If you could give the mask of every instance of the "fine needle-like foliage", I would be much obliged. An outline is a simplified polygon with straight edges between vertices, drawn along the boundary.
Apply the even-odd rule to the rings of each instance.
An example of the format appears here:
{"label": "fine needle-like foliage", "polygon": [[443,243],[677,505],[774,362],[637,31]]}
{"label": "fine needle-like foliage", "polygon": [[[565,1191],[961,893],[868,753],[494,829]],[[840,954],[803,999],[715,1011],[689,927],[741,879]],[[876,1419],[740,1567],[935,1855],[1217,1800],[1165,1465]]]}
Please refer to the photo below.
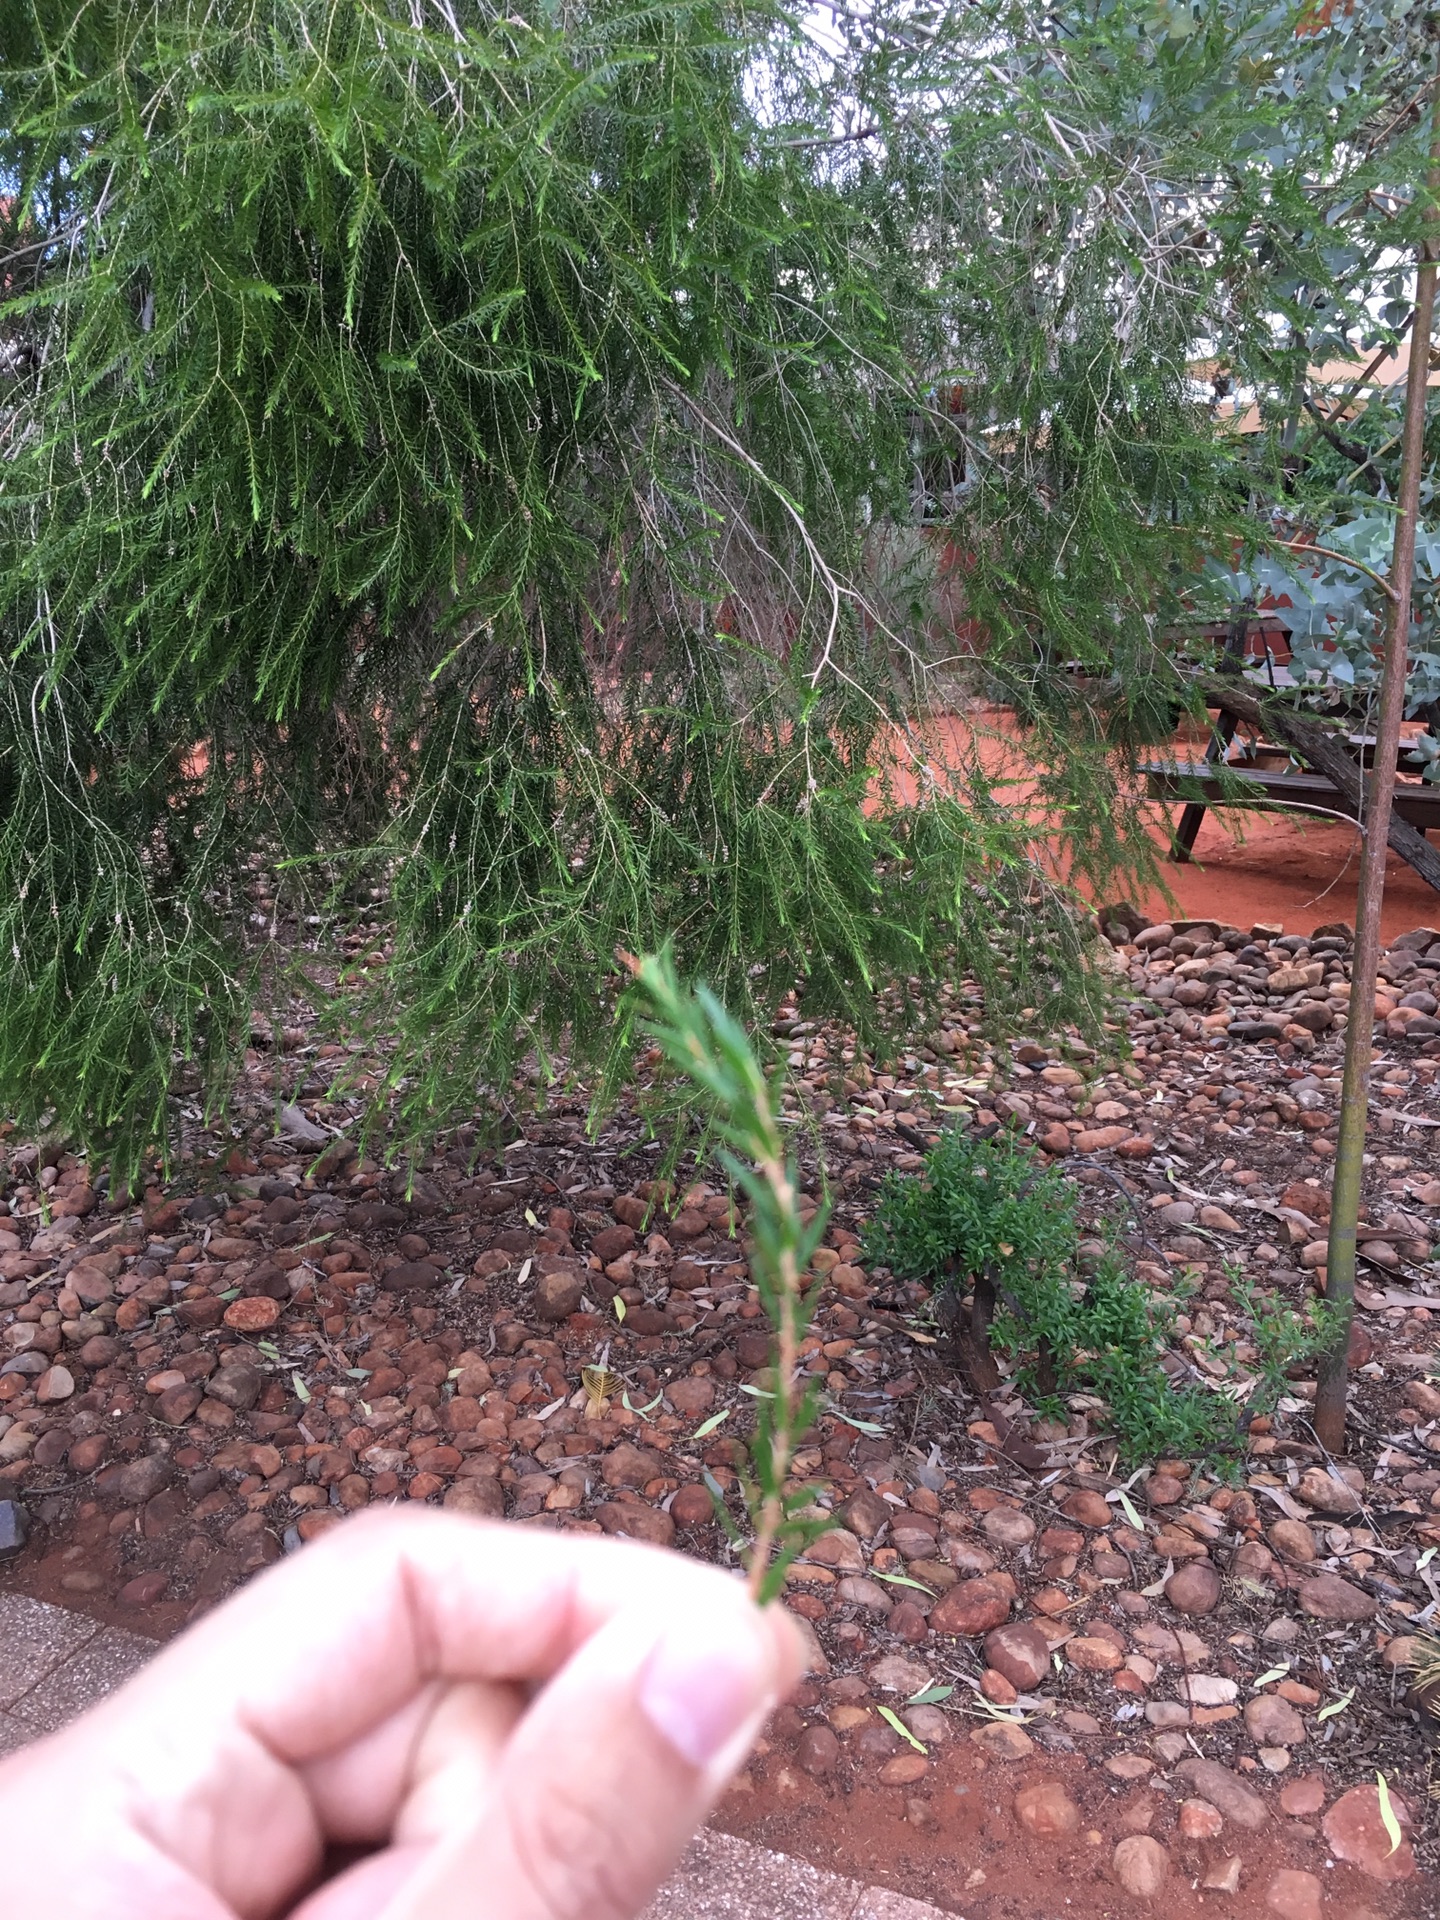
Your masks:
{"label": "fine needle-like foliage", "polygon": [[[641,960],[622,955],[647,1015],[646,1030],[670,1062],[713,1106],[712,1124],[722,1145],[721,1160],[748,1203],[749,1271],[774,1337],[770,1386],[757,1393],[755,1433],[749,1444],[750,1471],[741,1480],[754,1538],[743,1549],[750,1592],[762,1604],[781,1592],[786,1568],[828,1524],[811,1513],[812,1489],[788,1486],[794,1455],[818,1408],[815,1388],[800,1384],[799,1348],[813,1311],[801,1281],[826,1228],[827,1210],[822,1206],[808,1226],[802,1221],[796,1166],[787,1152],[778,1121],[778,1084],[766,1077],[744,1029],[706,987],[683,988],[668,950]],[[733,1542],[741,1543],[734,1521],[712,1485],[717,1513]]]}
{"label": "fine needle-like foliage", "polygon": [[[807,1010],[876,1036],[883,987],[915,1022],[940,981],[974,970],[993,1018],[1096,1023],[1100,1004],[1062,887],[1153,874],[1157,854],[1126,786],[1135,756],[1186,698],[1161,639],[1209,559],[1264,543],[1298,479],[1275,403],[1319,339],[1368,314],[1413,226],[1415,7],[1369,0],[1337,17],[1260,0],[1130,1],[1033,13],[1009,1],[832,9],[694,0],[661,9],[600,0],[18,0],[0,10],[0,954],[0,1111],[110,1150],[121,1173],[189,1113],[218,1109],[279,970],[363,924],[366,993],[342,993],[347,1038],[367,1022],[392,1065],[377,1098],[414,1134],[509,1098],[517,1075],[556,1053],[603,1081],[628,1059],[611,1000],[611,952],[674,942],[680,968],[756,1019],[802,982]],[[1038,761],[1016,786],[936,710],[1000,688],[1014,702]],[[1194,364],[1219,355],[1266,417],[1258,455],[1236,444]]]}
{"label": "fine needle-like foliage", "polygon": [[883,242],[798,130],[761,117],[750,77],[790,69],[805,26],[782,7],[392,7],[379,0],[162,0],[113,6],[30,0],[0,17],[0,169],[11,191],[0,280],[0,656],[0,1108],[29,1128],[48,1118],[131,1164],[147,1140],[171,1138],[178,1096],[219,1104],[282,953],[264,939],[256,871],[284,874],[278,911],[308,942],[377,913],[385,952],[358,1007],[391,1051],[393,1108],[417,1130],[508,1086],[526,1056],[562,1047],[581,1065],[614,1058],[609,955],[662,940],[738,1004],[770,1009],[803,978],[811,1004],[873,1029],[876,985],[898,979],[916,1002],[969,951],[1041,1017],[1074,1018],[1096,1005],[1055,897],[1027,867],[1029,826],[986,803],[982,772],[942,789],[911,726],[914,703],[867,597],[866,529],[909,516],[908,436],[917,376],[881,295]]}

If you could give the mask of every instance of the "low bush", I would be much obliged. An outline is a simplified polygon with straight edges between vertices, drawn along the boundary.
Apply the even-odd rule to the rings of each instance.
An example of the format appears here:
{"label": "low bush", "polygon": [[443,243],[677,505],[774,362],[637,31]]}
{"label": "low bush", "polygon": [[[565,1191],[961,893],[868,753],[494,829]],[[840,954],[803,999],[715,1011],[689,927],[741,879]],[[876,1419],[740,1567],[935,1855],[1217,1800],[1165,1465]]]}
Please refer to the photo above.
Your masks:
{"label": "low bush", "polygon": [[1065,1394],[1085,1391],[1101,1397],[1122,1456],[1134,1462],[1172,1453],[1193,1457],[1233,1450],[1237,1435],[1235,1409],[1227,1399],[1199,1386],[1178,1384],[1160,1363],[1173,1335],[1174,1300],[1157,1296],[1127,1274],[1122,1254],[1113,1244],[1082,1242],[1076,1189],[1059,1168],[1045,1165],[1020,1143],[1004,1137],[985,1139],[951,1128],[928,1154],[921,1174],[886,1176],[865,1240],[865,1256],[903,1279],[923,1281],[934,1290],[934,1317],[953,1332],[961,1325],[965,1292],[971,1296],[970,1326],[976,1340],[1005,1354],[1015,1365],[1015,1382],[1032,1402],[1059,1414]]}
{"label": "low bush", "polygon": [[1302,1310],[1288,1304],[1277,1293],[1261,1289],[1246,1281],[1238,1268],[1232,1267],[1229,1274],[1232,1297],[1251,1324],[1255,1381],[1246,1404],[1250,1414],[1271,1414],[1287,1389],[1291,1371],[1311,1367],[1339,1336],[1341,1316],[1334,1304],[1316,1296],[1309,1299]]}

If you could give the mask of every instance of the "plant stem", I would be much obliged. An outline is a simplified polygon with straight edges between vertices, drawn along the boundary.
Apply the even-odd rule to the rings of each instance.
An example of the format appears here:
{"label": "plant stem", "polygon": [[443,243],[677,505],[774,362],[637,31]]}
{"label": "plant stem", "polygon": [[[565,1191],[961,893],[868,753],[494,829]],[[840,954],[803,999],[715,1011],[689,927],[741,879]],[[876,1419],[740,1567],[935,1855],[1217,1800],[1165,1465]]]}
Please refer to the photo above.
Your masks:
{"label": "plant stem", "polygon": [[[795,1374],[798,1363],[796,1305],[799,1295],[799,1276],[793,1244],[787,1244],[781,1251],[776,1277],[777,1299],[775,1409],[770,1488],[761,1504],[747,1572],[747,1590],[758,1603],[774,1547],[784,1516],[784,1490],[795,1448]],[[783,1220],[798,1217],[797,1200],[783,1159],[777,1155],[759,1161],[760,1170],[774,1192]]]}
{"label": "plant stem", "polygon": [[1328,1247],[1325,1298],[1337,1309],[1334,1339],[1319,1365],[1314,1424],[1319,1442],[1333,1453],[1344,1449],[1349,1339],[1353,1317],[1358,1222],[1369,1106],[1375,996],[1388,839],[1405,696],[1412,585],[1423,461],[1427,389],[1440,238],[1440,92],[1432,100],[1431,165],[1427,183],[1430,203],[1417,271],[1414,321],[1407,378],[1401,460],[1373,776],[1367,784],[1350,1001]]}
{"label": "plant stem", "polygon": [[[681,988],[668,947],[643,961],[620,950],[616,955],[658,1017],[649,1029],[670,1061],[710,1097],[732,1175],[752,1201],[751,1274],[772,1330],[774,1389],[760,1405],[755,1438],[748,1451],[755,1474],[744,1482],[745,1505],[755,1535],[748,1551],[742,1549],[749,1593],[761,1605],[773,1597],[791,1560],[831,1522],[795,1511],[807,1496],[788,1493],[787,1480],[813,1403],[809,1392],[797,1384],[801,1340],[810,1319],[801,1292],[802,1272],[825,1224],[819,1214],[807,1227],[768,1080],[746,1035],[708,991]],[[711,1488],[733,1544],[741,1548],[741,1536],[725,1515],[718,1489]]]}

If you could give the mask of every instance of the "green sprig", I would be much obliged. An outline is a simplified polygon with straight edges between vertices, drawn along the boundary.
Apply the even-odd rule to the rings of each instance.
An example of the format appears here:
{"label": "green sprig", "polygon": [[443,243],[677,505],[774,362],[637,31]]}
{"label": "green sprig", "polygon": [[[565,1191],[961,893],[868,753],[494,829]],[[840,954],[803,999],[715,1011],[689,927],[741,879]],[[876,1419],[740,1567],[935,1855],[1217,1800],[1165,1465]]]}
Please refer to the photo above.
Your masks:
{"label": "green sprig", "polygon": [[[647,1011],[646,1030],[668,1059],[713,1105],[712,1125],[723,1144],[720,1160],[749,1203],[750,1273],[772,1333],[772,1388],[755,1399],[757,1421],[740,1481],[754,1540],[744,1547],[750,1590],[762,1604],[780,1593],[789,1564],[832,1523],[812,1514],[813,1489],[788,1486],[795,1454],[819,1407],[817,1389],[799,1384],[799,1351],[814,1311],[800,1281],[824,1233],[829,1210],[820,1208],[808,1226],[801,1217],[797,1168],[787,1153],[778,1120],[779,1075],[766,1076],[744,1029],[708,988],[681,986],[669,948],[642,960],[620,956],[634,978],[636,996]],[[742,1546],[739,1530],[711,1481],[712,1499],[732,1545]]]}

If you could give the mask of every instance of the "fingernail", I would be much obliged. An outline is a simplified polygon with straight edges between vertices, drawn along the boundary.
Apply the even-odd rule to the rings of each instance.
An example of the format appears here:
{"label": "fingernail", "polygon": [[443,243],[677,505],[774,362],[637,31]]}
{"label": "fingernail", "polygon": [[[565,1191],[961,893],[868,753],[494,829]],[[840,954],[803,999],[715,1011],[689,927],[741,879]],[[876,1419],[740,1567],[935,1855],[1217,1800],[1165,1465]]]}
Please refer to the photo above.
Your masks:
{"label": "fingernail", "polygon": [[691,1765],[700,1769],[714,1760],[750,1718],[767,1706],[773,1687],[768,1649],[758,1617],[748,1610],[730,1606],[712,1614],[669,1624],[640,1675],[639,1706],[663,1738]]}

